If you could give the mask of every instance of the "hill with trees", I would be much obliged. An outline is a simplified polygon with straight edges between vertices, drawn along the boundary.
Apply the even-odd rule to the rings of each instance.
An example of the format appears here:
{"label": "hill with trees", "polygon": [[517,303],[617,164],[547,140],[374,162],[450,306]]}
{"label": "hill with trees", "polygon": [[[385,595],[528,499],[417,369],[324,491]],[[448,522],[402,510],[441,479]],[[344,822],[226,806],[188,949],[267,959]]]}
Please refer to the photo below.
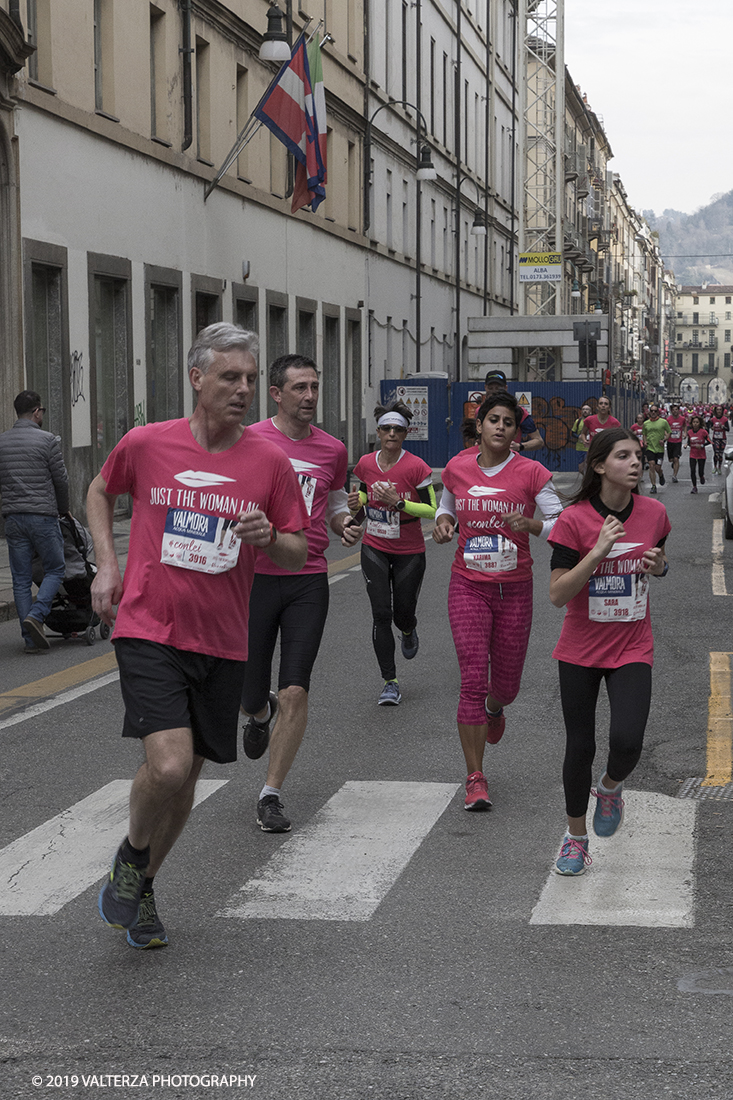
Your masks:
{"label": "hill with trees", "polygon": [[712,202],[689,215],[668,208],[657,216],[653,210],[644,210],[643,214],[652,231],[658,234],[665,265],[674,272],[677,283],[683,285],[698,285],[716,282],[733,286],[733,190],[725,194],[714,196]]}

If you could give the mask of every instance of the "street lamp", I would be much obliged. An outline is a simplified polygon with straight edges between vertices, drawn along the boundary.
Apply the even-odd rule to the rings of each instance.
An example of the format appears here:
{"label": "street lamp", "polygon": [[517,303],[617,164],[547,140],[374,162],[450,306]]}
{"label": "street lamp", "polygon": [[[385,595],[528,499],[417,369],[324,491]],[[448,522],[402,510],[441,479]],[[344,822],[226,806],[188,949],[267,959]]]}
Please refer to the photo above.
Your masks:
{"label": "street lamp", "polygon": [[[456,354],[455,359],[456,381],[460,381],[461,375],[461,284],[460,261],[461,244],[460,199],[460,189],[465,181],[469,180],[476,189],[476,207],[470,233],[475,236],[487,236],[487,229],[485,215],[481,203],[482,193],[478,184],[472,177],[459,174],[456,189],[456,207],[455,212],[456,222],[455,226],[456,246],[455,310],[456,318],[455,338]],[[486,296],[486,286],[484,286],[484,300]]]}
{"label": "street lamp", "polygon": [[427,140],[428,129],[424,114],[412,103],[402,100],[380,105],[373,113],[367,124],[364,140],[364,183],[363,194],[364,216],[364,235],[370,230],[370,194],[372,181],[371,158],[372,124],[378,113],[388,107],[403,106],[412,109],[416,114],[416,243],[415,300],[416,353],[415,364],[417,373],[421,373],[421,276],[422,254],[422,227],[421,186],[423,181],[437,180],[437,173],[433,164],[429,143],[421,141],[421,127]]}
{"label": "street lamp", "polygon": [[[289,44],[289,35],[283,31],[282,21],[286,17],[276,3],[272,3],[267,13],[268,27],[259,51],[259,58],[264,61],[274,61],[280,63],[289,61],[291,56],[291,48]],[[288,0],[287,26],[289,31],[291,23],[292,0]]]}

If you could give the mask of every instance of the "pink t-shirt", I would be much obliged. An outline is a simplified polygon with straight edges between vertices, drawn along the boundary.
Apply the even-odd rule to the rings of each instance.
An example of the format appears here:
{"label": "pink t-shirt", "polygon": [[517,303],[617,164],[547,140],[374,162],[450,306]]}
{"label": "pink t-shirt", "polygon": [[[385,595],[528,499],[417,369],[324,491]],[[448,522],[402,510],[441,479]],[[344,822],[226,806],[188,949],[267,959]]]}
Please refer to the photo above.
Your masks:
{"label": "pink t-shirt", "polygon": [[705,446],[711,442],[709,435],[706,429],[702,428],[694,432],[690,429],[687,433],[687,437],[690,451],[689,457],[696,460],[705,459],[706,455]]}
{"label": "pink t-shirt", "polygon": [[246,428],[236,445],[214,455],[199,445],[193,436],[187,418],[132,428],[112,451],[101,471],[109,494],[131,493],[133,501],[129,551],[114,636],[144,639],[213,656],[246,661],[249,600],[257,551],[230,534],[240,512],[261,509],[279,531],[292,532],[308,527],[309,522],[300,487],[284,453]]}
{"label": "pink t-shirt", "polygon": [[668,442],[681,442],[683,439],[684,432],[687,421],[685,417],[681,415],[676,417],[671,415],[666,418],[671,428],[671,432],[668,438]]}
{"label": "pink t-shirt", "polygon": [[634,434],[643,448],[643,426],[636,423],[632,424],[630,429]]}
{"label": "pink t-shirt", "polygon": [[722,418],[712,417],[710,421],[710,427],[713,441],[725,441],[730,427],[727,416],[723,416]]}
{"label": "pink t-shirt", "polygon": [[455,498],[456,517],[458,524],[458,544],[451,570],[473,580],[500,583],[524,580],[532,577],[532,559],[529,546],[530,533],[514,531],[506,523],[505,517],[512,512],[520,512],[532,519],[536,508],[536,496],[553,476],[542,464],[513,452],[503,469],[491,476],[483,471],[476,460],[480,455],[472,448],[452,458],[444,469],[443,484]]}
{"label": "pink t-shirt", "polygon": [[362,456],[354,470],[354,475],[367,486],[367,511],[364,544],[390,554],[405,554],[424,553],[425,545],[420,520],[398,511],[374,498],[372,488],[375,482],[387,482],[397,493],[401,499],[419,502],[420,498],[417,490],[430,484],[432,480],[432,471],[425,461],[410,452],[402,450],[397,463],[386,472],[381,469],[377,460],[379,451]]}
{"label": "pink t-shirt", "polygon": [[593,414],[585,418],[584,424],[590,441],[594,436],[604,429],[621,426],[620,422],[614,417],[610,415],[606,421],[602,423],[599,419],[597,415]]}
{"label": "pink t-shirt", "polygon": [[[311,426],[310,434],[302,440],[292,439],[279,430],[270,418],[251,425],[249,430],[259,438],[266,439],[278,446],[289,459],[300,484],[304,502],[310,518],[310,526],[306,534],[308,545],[308,559],[301,573],[308,574],[327,572],[328,565],[324,553],[330,542],[325,518],[329,492],[344,489],[347,475],[348,455],[344,444],[318,427]],[[254,572],[271,575],[288,575],[288,571],[276,566],[264,552],[259,551]]]}
{"label": "pink t-shirt", "polygon": [[[648,600],[649,576],[641,573],[643,552],[656,546],[669,532],[671,527],[665,508],[659,501],[633,494],[631,515],[623,522],[625,538],[618,541],[580,592],[568,602],[559,640],[552,655],[557,659],[583,667],[616,668],[632,662],[653,664],[653,641]],[[577,551],[582,560],[596,544],[604,519],[588,500],[564,509],[548,538],[551,544],[564,546]]]}

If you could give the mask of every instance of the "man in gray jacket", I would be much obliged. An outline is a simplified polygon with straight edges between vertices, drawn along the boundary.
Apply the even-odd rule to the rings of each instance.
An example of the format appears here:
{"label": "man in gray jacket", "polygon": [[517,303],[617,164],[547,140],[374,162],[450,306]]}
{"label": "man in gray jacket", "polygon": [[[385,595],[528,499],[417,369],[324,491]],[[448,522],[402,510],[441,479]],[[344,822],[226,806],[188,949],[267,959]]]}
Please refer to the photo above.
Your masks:
{"label": "man in gray jacket", "polygon": [[[44,409],[39,395],[32,391],[23,391],[15,398],[14,405],[18,418],[12,428],[0,435],[0,481],[1,509],[4,520],[15,603],[27,654],[51,648],[42,627],[65,573],[63,542],[58,516],[69,510],[68,478],[57,436],[42,430]],[[34,604],[32,597],[32,561],[35,550],[40,555],[44,576]]]}

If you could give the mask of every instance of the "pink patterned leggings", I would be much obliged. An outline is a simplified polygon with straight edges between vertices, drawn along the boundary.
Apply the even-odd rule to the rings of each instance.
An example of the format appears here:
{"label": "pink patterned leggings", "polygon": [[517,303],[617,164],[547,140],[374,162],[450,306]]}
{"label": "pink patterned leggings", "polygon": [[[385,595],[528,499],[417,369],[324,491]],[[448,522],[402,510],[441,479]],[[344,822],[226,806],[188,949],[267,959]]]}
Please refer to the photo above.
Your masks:
{"label": "pink patterned leggings", "polygon": [[453,572],[450,582],[448,600],[449,617],[461,675],[461,687],[457,718],[459,724],[480,725],[486,721],[484,703],[488,692],[503,705],[511,703],[518,694],[531,628],[533,606],[532,593],[532,579],[502,583],[473,580]]}

